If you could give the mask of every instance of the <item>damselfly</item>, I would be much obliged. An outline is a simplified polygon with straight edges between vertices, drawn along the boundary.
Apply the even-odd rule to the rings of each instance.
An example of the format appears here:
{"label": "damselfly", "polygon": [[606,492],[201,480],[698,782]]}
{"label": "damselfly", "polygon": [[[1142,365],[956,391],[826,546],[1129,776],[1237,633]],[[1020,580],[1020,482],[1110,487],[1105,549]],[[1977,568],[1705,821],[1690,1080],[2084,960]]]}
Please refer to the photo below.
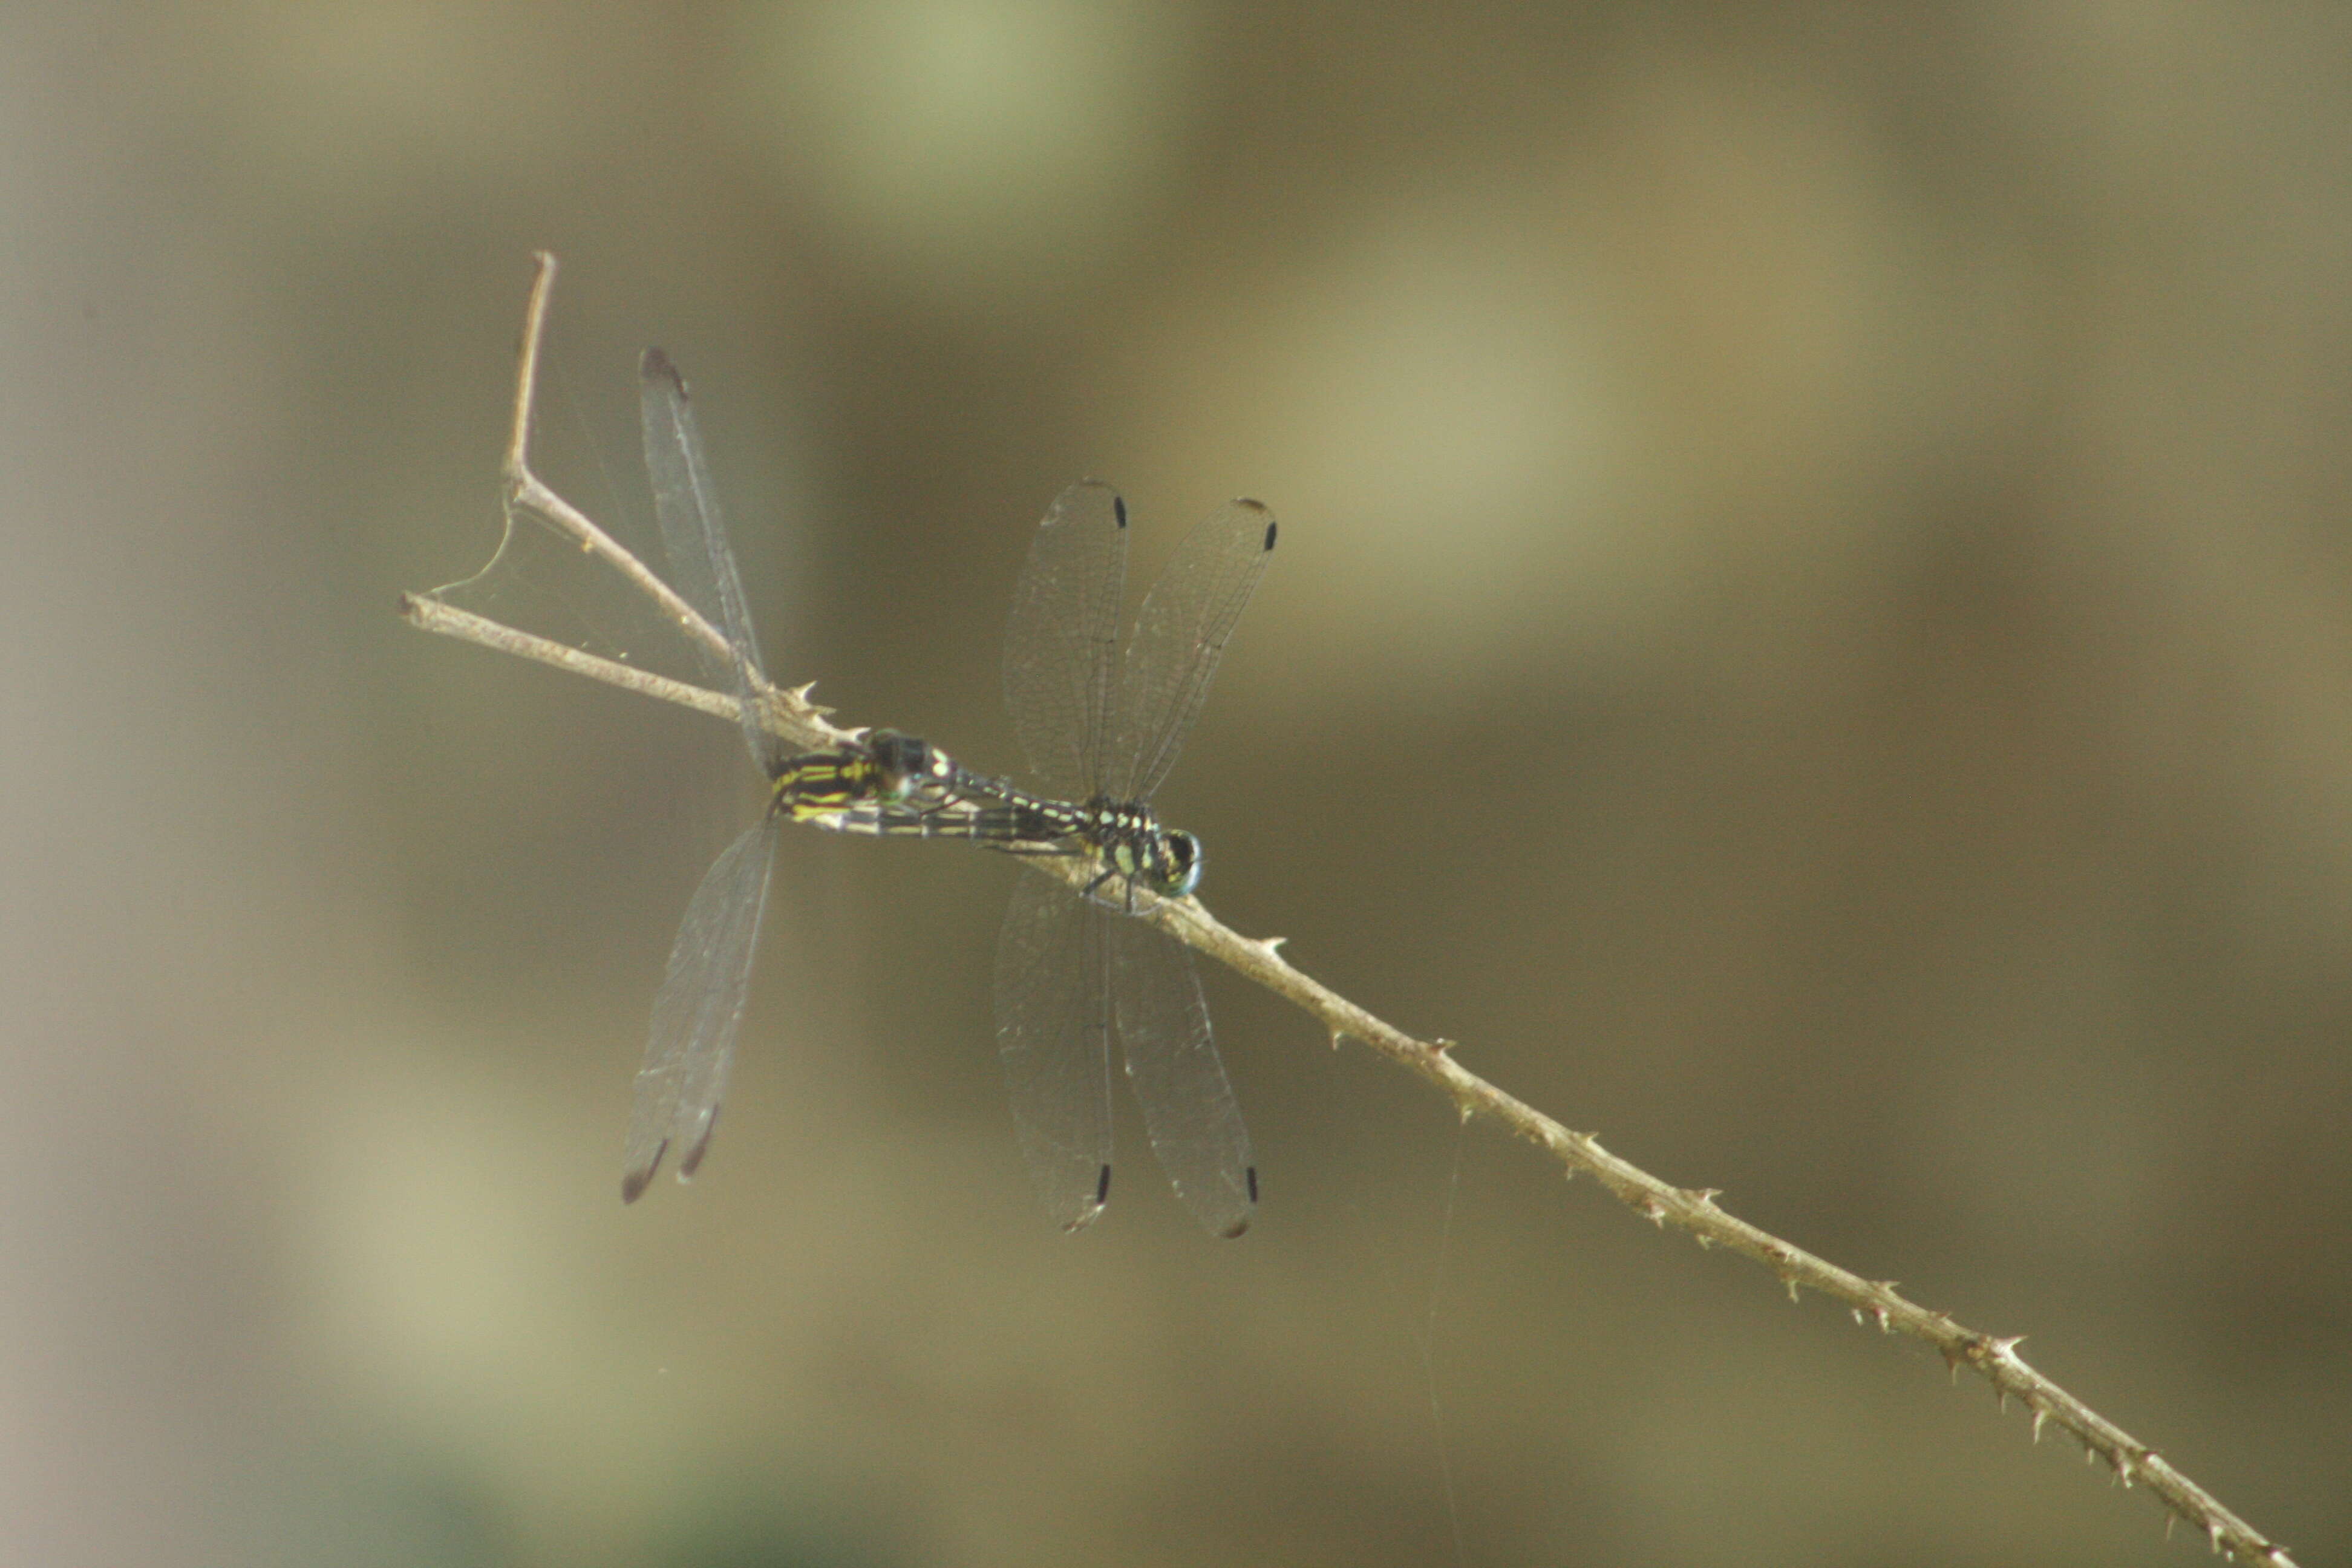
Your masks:
{"label": "damselfly", "polygon": [[1048,1209],[1067,1230],[1090,1223],[1107,1202],[1112,1168],[1111,1037],[1114,1027],[1157,1159],[1182,1201],[1213,1234],[1235,1237],[1247,1228],[1259,1187],[1245,1127],[1214,1046],[1200,981],[1187,949],[1133,916],[1144,900],[1189,896],[1201,878],[1203,852],[1193,835],[1160,826],[1150,804],[1199,713],[1227,643],[1269,560],[1277,525],[1259,502],[1230,501],[1183,542],[1143,604],[1122,666],[1117,642],[1129,535],[1126,505],[1111,489],[1090,480],[1065,490],[1040,524],[1017,588],[1003,654],[1007,705],[1044,795],[970,773],[929,747],[921,754],[939,791],[966,808],[946,813],[875,798],[817,825],[856,833],[971,837],[1019,855],[1084,858],[1087,873],[1076,889],[1052,876],[1024,877],[1015,887],[999,940],[994,984],[998,1041],[1024,1157]]}
{"label": "damselfly", "polygon": [[639,1197],[673,1145],[681,1180],[692,1176],[707,1151],[731,1070],[780,826],[786,819],[824,821],[827,816],[864,805],[919,812],[945,822],[950,817],[952,765],[918,739],[877,731],[858,748],[794,755],[761,722],[760,693],[768,688],[742,584],[716,502],[685,382],[664,353],[652,348],[641,361],[641,408],[646,457],[661,530],[679,595],[723,632],[729,656],[713,674],[729,684],[739,703],[742,732],[752,758],[773,784],[766,811],[715,860],[688,903],[656,999],[644,1061],[636,1078],[625,1158],[624,1201]]}

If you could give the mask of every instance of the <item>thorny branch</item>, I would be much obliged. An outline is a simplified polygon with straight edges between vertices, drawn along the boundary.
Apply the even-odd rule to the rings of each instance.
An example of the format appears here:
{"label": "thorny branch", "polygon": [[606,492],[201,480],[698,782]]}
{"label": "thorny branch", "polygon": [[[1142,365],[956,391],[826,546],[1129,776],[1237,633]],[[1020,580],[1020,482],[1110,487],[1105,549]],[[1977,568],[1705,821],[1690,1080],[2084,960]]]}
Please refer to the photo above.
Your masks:
{"label": "thorny branch", "polygon": [[[1656,1225],[1685,1230],[1704,1247],[1721,1246],[1761,1263],[1784,1283],[1793,1300],[1805,1287],[1845,1303],[1857,1321],[1915,1336],[1935,1347],[1955,1373],[1964,1365],[1987,1379],[2005,1405],[2013,1397],[2032,1412],[2034,1439],[2049,1422],[2070,1433],[2126,1488],[2142,1482],[2180,1520],[2207,1533],[2211,1549],[2242,1563],[2294,1568],[2291,1557],[2157,1453],[2027,1363],[2016,1351],[2024,1335],[2000,1336],[1975,1330],[1900,1296],[1894,1282],[1864,1279],[1734,1216],[1717,1204],[1717,1190],[1678,1187],[1652,1175],[1467,1070],[1449,1054],[1450,1042],[1420,1040],[1395,1028],[1289,964],[1277,952],[1283,939],[1248,940],[1222,924],[1194,898],[1153,900],[1142,917],[1318,1018],[1334,1043],[1353,1038],[1423,1078],[1450,1097],[1463,1118],[1489,1117],[1555,1157],[1570,1175],[1588,1172],[1621,1201]],[[512,434],[503,466],[508,528],[520,510],[542,520],[609,564],[657,604],[688,637],[726,658],[724,636],[649,570],[530,471],[528,448],[540,348],[556,259],[540,252],[520,346]],[[534,659],[736,722],[740,710],[735,698],[666,679],[513,629],[425,595],[404,595],[403,616],[419,627]],[[758,690],[763,725],[796,745],[815,752],[854,743],[858,731],[835,729],[803,688]]]}

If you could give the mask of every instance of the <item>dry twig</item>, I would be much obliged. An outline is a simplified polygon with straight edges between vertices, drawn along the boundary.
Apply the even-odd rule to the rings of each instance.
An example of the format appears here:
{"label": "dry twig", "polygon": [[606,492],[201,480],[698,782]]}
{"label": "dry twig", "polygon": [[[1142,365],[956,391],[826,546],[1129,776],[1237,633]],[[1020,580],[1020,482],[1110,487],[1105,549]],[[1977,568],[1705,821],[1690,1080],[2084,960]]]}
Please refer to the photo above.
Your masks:
{"label": "dry twig", "polygon": [[[2032,1412],[2034,1439],[2052,1422],[2071,1434],[2126,1487],[2143,1483],[2180,1520],[2205,1532],[2213,1550],[2243,1563],[2294,1568],[2287,1554],[2150,1448],[2028,1364],[2016,1352],[2024,1336],[1998,1336],[1969,1328],[1899,1295],[1894,1282],[1864,1279],[1730,1215],[1717,1203],[1717,1190],[1678,1187],[1654,1177],[1467,1070],[1449,1054],[1450,1042],[1420,1040],[1398,1030],[1289,964],[1277,952],[1283,939],[1248,940],[1222,924],[1194,898],[1153,900],[1142,917],[1312,1015],[1335,1043],[1352,1037],[1422,1077],[1449,1096],[1463,1117],[1487,1116],[1548,1152],[1570,1174],[1588,1172],[1621,1201],[1654,1224],[1687,1231],[1702,1247],[1722,1246],[1762,1263],[1786,1286],[1792,1300],[1806,1287],[1847,1304],[1856,1321],[1909,1334],[1934,1345],[1955,1373],[1964,1365],[1986,1378],[2005,1405],[2013,1397]],[[512,433],[504,465],[508,528],[527,511],[615,568],[694,639],[725,660],[725,637],[645,565],[531,473],[528,453],[539,353],[555,259],[540,252],[521,342]],[[509,627],[425,595],[403,595],[402,613],[412,624],[739,721],[737,699],[656,676]],[[809,752],[854,742],[857,732],[828,725],[803,688],[757,691],[762,724]],[[1038,866],[1077,881],[1087,872],[1074,863]]]}

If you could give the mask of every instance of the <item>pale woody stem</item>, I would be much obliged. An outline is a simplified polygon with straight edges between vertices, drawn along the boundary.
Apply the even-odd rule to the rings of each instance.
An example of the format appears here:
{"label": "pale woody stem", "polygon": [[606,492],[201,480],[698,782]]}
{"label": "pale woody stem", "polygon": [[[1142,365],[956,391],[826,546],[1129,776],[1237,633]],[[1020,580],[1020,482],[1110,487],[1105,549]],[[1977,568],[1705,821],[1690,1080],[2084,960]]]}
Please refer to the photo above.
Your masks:
{"label": "pale woody stem", "polygon": [[[1867,1281],[1724,1211],[1712,1189],[1683,1188],[1663,1182],[1473,1074],[1449,1054],[1449,1042],[1421,1041],[1396,1029],[1286,963],[1276,941],[1247,940],[1221,924],[1194,899],[1156,900],[1143,894],[1144,919],[1310,1013],[1334,1040],[1354,1038],[1432,1082],[1448,1095],[1464,1117],[1488,1115],[1549,1152],[1570,1173],[1590,1172],[1616,1197],[1655,1224],[1688,1231],[1704,1247],[1721,1246],[1763,1263],[1795,1295],[1804,1286],[1846,1303],[1858,1321],[1916,1336],[1937,1347],[1955,1371],[1965,1364],[1986,1378],[2004,1402],[2014,1396],[2032,1413],[2034,1437],[2050,1422],[2074,1435],[2126,1486],[2144,1484],[2213,1545],[2242,1563],[2294,1568],[2288,1555],[2150,1449],[2025,1363],[2015,1349],[2023,1336],[2000,1337],[1965,1327],[1898,1294],[1892,1282]],[[723,636],[624,547],[537,479],[529,468],[528,443],[540,344],[555,261],[541,253],[520,351],[512,435],[505,463],[508,505],[530,510],[611,564],[723,664],[730,657]],[[740,711],[737,700],[525,634],[426,596],[403,595],[403,614],[419,627],[536,660],[733,721]],[[829,726],[803,694],[768,687],[759,691],[764,726],[806,751],[831,750],[852,741],[854,733]],[[1077,884],[1089,871],[1075,862],[1032,861],[1038,868]]]}

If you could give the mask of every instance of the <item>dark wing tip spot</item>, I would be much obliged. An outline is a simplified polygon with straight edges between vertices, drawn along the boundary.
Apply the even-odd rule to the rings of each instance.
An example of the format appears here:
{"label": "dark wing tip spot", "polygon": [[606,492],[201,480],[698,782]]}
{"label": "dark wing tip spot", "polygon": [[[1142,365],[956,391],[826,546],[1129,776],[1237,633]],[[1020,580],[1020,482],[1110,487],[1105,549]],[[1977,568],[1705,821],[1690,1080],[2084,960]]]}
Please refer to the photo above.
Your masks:
{"label": "dark wing tip spot", "polygon": [[1099,1167],[1095,1189],[1091,1199],[1081,1205],[1076,1214],[1062,1224],[1064,1234],[1074,1234],[1091,1225],[1102,1213],[1106,1205],[1110,1184],[1111,1166],[1107,1163]]}
{"label": "dark wing tip spot", "polygon": [[643,1167],[625,1173],[621,1187],[621,1193],[625,1205],[635,1203],[646,1190],[657,1170],[667,1147],[667,1139],[656,1147],[652,1157]]}
{"label": "dark wing tip spot", "polygon": [[1246,1234],[1250,1225],[1250,1216],[1244,1215],[1234,1222],[1227,1228],[1218,1233],[1218,1239],[1236,1239]]}
{"label": "dark wing tip spot", "polygon": [[719,1113],[714,1109],[705,1120],[698,1137],[682,1157],[678,1168],[678,1177],[681,1182],[689,1181],[694,1177],[708,1152],[716,1127]]}
{"label": "dark wing tip spot", "polygon": [[1253,498],[1238,497],[1230,504],[1234,507],[1244,509],[1249,513],[1266,517],[1266,522],[1262,547],[1264,551],[1269,552],[1275,547],[1277,524],[1264,503]]}
{"label": "dark wing tip spot", "polygon": [[647,380],[661,380],[668,382],[681,399],[688,397],[688,390],[683,377],[664,350],[656,345],[646,349],[641,357],[641,377]]}

